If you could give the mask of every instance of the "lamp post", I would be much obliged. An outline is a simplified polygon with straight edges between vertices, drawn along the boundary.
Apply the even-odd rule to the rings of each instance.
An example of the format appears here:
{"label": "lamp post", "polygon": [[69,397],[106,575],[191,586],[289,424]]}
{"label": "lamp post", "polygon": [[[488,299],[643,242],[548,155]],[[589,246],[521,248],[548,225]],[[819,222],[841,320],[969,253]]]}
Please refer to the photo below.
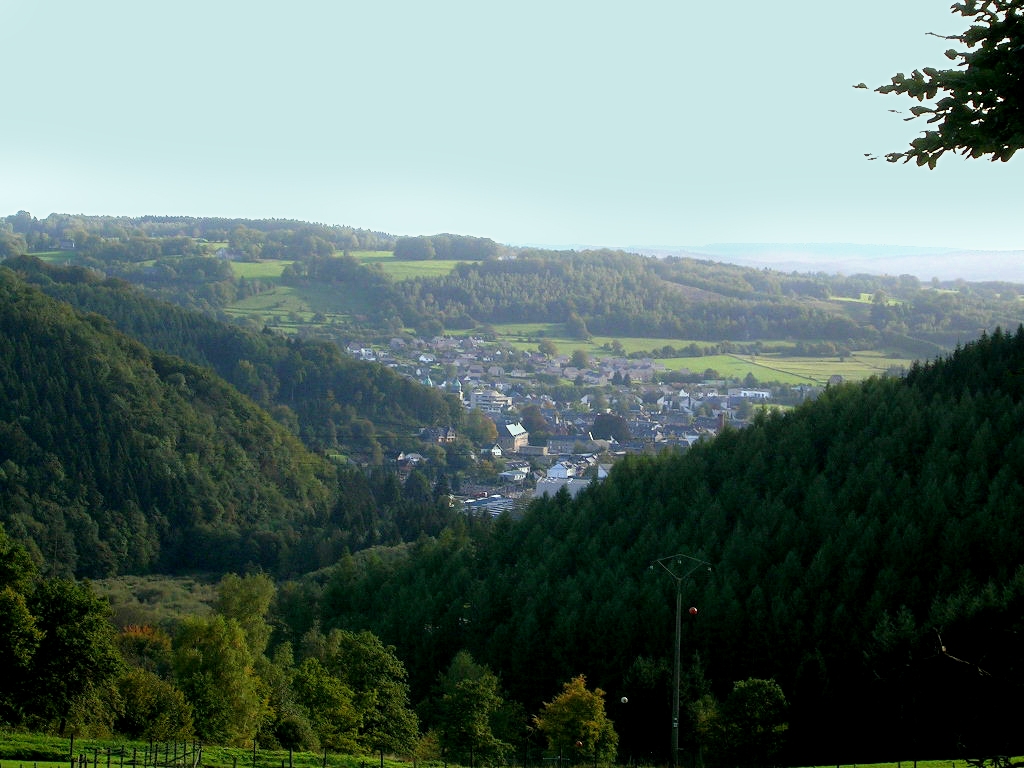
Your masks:
{"label": "lamp post", "polygon": [[[699,569],[705,568],[710,572],[711,564],[707,561],[684,554],[677,554],[655,560],[651,566],[652,570],[655,563],[663,568],[676,582],[675,638],[672,707],[672,724],[670,766],[677,765],[679,742],[680,678],[682,587],[683,581]],[[696,609],[691,607],[690,613],[695,615]]]}

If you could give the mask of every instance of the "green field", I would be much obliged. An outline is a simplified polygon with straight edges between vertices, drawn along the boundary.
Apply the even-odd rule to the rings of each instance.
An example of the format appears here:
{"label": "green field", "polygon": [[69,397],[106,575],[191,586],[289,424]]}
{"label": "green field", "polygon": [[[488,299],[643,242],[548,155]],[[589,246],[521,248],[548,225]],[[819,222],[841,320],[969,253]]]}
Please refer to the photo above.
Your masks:
{"label": "green field", "polygon": [[438,260],[404,261],[395,260],[393,254],[387,251],[358,251],[351,254],[363,264],[379,266],[393,281],[400,281],[422,277],[431,278],[444,276],[450,273],[459,263],[472,263],[453,260]]}
{"label": "green field", "polygon": [[[447,275],[461,262],[452,260],[400,261],[394,259],[393,254],[389,251],[354,251],[350,254],[360,262],[367,265],[376,265],[393,280],[399,281],[423,277],[437,277]],[[292,260],[264,260],[256,262],[232,261],[232,269],[236,277],[270,280],[280,277],[285,266],[292,264]]]}
{"label": "green field", "polygon": [[[582,349],[592,356],[606,356],[611,354],[610,348],[613,341],[617,341],[621,344],[624,354],[653,351],[667,345],[677,348],[689,345],[692,341],[663,338],[594,336],[587,340],[566,336],[564,325],[559,323],[503,323],[488,326],[496,332],[496,339],[517,349],[535,351],[540,340],[544,339],[551,340],[562,354],[570,354],[573,350]],[[707,342],[692,342],[703,348],[710,346]]]}
{"label": "green field", "polygon": [[[360,768],[381,765],[378,756],[366,756],[259,749],[254,751],[252,747],[229,747],[203,746],[201,765],[213,768]],[[71,739],[52,736],[4,731],[0,733],[0,768],[56,768],[69,766],[72,744]],[[73,743],[74,756],[84,756],[89,768],[121,768],[129,765],[133,755],[141,767],[150,744],[146,742],[115,739],[76,738]],[[951,760],[947,759],[848,765],[835,765],[835,768],[972,768],[964,759]],[[400,760],[389,758],[384,761],[385,768],[414,765],[429,768],[442,765],[441,761],[424,755],[415,760],[411,758]],[[152,746],[161,751],[174,749],[172,745],[158,744]],[[179,752],[194,745],[178,742],[177,748]],[[1019,763],[1020,757],[1011,759],[1013,763]],[[443,763],[452,767],[455,763]]]}
{"label": "green field", "polygon": [[841,376],[844,381],[856,381],[885,374],[892,366],[908,368],[913,361],[907,359],[886,357],[880,352],[868,350],[855,352],[841,360],[837,357],[811,357],[789,356],[778,353],[758,355],[717,355],[694,358],[672,358],[661,361],[672,369],[686,368],[696,372],[711,368],[724,377],[742,379],[750,372],[757,381],[797,384],[825,385],[833,375]]}
{"label": "green field", "polygon": [[47,263],[54,264],[66,264],[73,263],[75,259],[75,255],[74,251],[69,251],[55,250],[57,251],[33,252],[31,255]]}
{"label": "green field", "polygon": [[231,261],[232,271],[236,277],[251,279],[274,279],[280,277],[284,268],[293,263],[292,261],[275,260],[253,262]]}
{"label": "green field", "polygon": [[[153,765],[154,759],[164,762],[175,748],[179,754],[198,745],[188,742],[151,744],[147,742],[113,738],[78,738],[72,739],[49,735],[0,731],[0,768],[69,768],[72,751],[76,758],[84,757],[87,768],[127,768],[133,764],[141,768],[144,764]],[[258,744],[255,752],[251,746],[241,747],[203,746],[201,765],[216,768],[362,768],[381,765],[378,756],[350,755],[258,749]],[[410,765],[409,761],[390,758],[384,761],[385,768]],[[441,765],[440,761],[420,760],[416,764],[423,766]]]}
{"label": "green field", "polygon": [[361,263],[368,264],[388,262],[394,261],[394,256],[392,251],[351,251],[350,255]]}
{"label": "green field", "polygon": [[[865,350],[855,352],[841,360],[837,357],[804,357],[776,352],[757,355],[728,354],[656,358],[656,362],[673,371],[688,370],[696,374],[712,368],[720,377],[743,380],[750,372],[758,382],[823,385],[834,375],[842,376],[844,381],[855,381],[883,374],[891,367],[909,367],[913,361],[905,358],[892,358],[879,351]],[[561,354],[570,354],[577,349],[585,350],[593,359],[611,355],[609,349],[613,341],[618,341],[626,354],[649,352],[668,346],[678,349],[694,344],[704,349],[710,345],[706,342],[672,339],[594,337],[588,341],[561,336],[565,329],[559,324],[533,323],[508,323],[493,326],[499,341],[521,350],[535,351],[541,339],[551,340]],[[787,346],[780,342],[772,341],[773,346]]]}
{"label": "green field", "polygon": [[267,323],[285,326],[312,323],[319,325],[329,325],[335,322],[372,309],[367,297],[356,289],[341,285],[318,285],[299,288],[289,286],[279,286],[239,301],[225,308],[226,314],[238,318],[249,317]]}

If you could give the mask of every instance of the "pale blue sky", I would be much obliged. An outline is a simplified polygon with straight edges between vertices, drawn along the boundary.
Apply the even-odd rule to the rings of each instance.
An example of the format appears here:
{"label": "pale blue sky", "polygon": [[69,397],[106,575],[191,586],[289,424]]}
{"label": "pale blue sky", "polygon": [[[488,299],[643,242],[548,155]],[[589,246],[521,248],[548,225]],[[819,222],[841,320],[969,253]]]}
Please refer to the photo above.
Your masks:
{"label": "pale blue sky", "polygon": [[949,157],[934,171],[864,159],[864,154],[900,150],[922,127],[887,111],[911,107],[911,101],[851,88],[861,80],[874,87],[896,72],[945,63],[946,42],[925,34],[960,32],[964,21],[949,10],[950,0],[892,0],[700,3],[689,0],[587,1],[295,0],[285,3],[182,0],[174,3],[0,0],[0,69],[4,74],[3,118],[0,122],[0,216],[24,209],[41,218],[52,212],[124,215],[159,214],[293,218],[410,234],[457,232],[514,244],[640,246],[680,246],[722,242],[833,242],[994,249],[1024,249],[1024,182],[1020,157],[1006,164]]}

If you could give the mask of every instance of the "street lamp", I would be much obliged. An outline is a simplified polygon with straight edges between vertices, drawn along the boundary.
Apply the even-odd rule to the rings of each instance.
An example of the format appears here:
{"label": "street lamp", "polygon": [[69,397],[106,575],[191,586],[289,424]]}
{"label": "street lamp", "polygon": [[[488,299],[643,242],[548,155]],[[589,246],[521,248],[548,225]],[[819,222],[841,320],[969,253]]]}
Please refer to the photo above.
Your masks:
{"label": "street lamp", "polygon": [[[676,582],[675,640],[672,706],[672,725],[670,766],[676,766],[679,745],[680,675],[681,628],[682,602],[682,582],[700,568],[706,568],[709,573],[712,565],[707,561],[684,554],[677,554],[652,561],[651,569],[656,564],[662,567]],[[696,615],[696,608],[689,608],[690,613]]]}

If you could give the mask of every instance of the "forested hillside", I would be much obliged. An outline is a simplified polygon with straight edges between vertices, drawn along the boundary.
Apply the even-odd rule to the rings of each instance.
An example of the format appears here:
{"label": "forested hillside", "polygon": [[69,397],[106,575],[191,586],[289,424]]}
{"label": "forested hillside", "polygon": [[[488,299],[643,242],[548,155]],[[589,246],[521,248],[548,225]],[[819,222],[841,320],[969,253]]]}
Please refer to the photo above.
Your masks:
{"label": "forested hillside", "polygon": [[[870,348],[913,358],[931,358],[998,326],[1014,327],[1024,321],[1023,286],[1010,283],[923,282],[913,275],[791,273],[678,257],[660,259],[612,250],[557,251],[499,246],[489,239],[447,234],[398,238],[380,232],[295,221],[175,217],[128,217],[51,215],[41,220],[22,210],[2,222],[9,230],[0,253],[8,258],[62,248],[60,258],[133,283],[166,300],[212,313],[282,284],[301,292],[314,290],[332,316],[331,323],[309,323],[302,332],[342,343],[365,338],[386,339],[410,329],[427,338],[447,330],[486,330],[491,323],[563,323],[568,336],[582,339],[590,336],[665,338],[741,345],[755,351],[757,343],[780,341],[828,350]],[[414,262],[439,258],[460,262],[449,274],[396,280],[351,256],[354,249],[393,251],[396,259]],[[237,277],[231,262],[282,261],[280,278],[258,279]]]}
{"label": "forested hillside", "polygon": [[299,441],[208,371],[163,354],[150,351],[116,331],[99,315],[81,315],[19,282],[9,270],[0,270],[0,389],[0,464],[3,468],[4,523],[13,536],[35,543],[40,557],[56,572],[98,576],[128,570],[220,563],[245,565],[245,547],[260,547],[260,533],[325,523],[334,507],[333,469],[303,448]]}
{"label": "forested hillside", "polygon": [[571,501],[563,495],[535,503],[521,522],[503,521],[483,538],[452,534],[384,558],[368,553],[349,559],[293,591],[290,621],[296,634],[311,626],[369,628],[397,647],[409,667],[414,691],[423,693],[438,668],[462,648],[497,672],[514,697],[531,707],[548,695],[554,683],[582,673],[618,702],[611,711],[627,755],[654,749],[668,740],[668,701],[675,584],[653,561],[680,552],[712,563],[682,582],[684,604],[700,608],[685,618],[682,640],[688,719],[684,734],[692,738],[703,695],[725,696],[735,680],[774,677],[790,702],[790,764],[916,757],[1020,752],[1024,748],[1014,715],[1024,682],[1019,639],[1024,625],[1024,332],[991,334],[900,379],[834,387],[817,401],[698,446],[685,454],[630,459],[616,466],[609,479]]}
{"label": "forested hillside", "polygon": [[[439,531],[452,513],[441,514],[429,487],[408,503],[394,477],[368,478],[309,451],[294,434],[208,368],[147,347],[123,334],[99,314],[82,314],[21,281],[10,269],[0,268],[0,520],[13,538],[27,545],[50,574],[100,577],[125,572],[236,571],[256,567],[278,575],[300,573],[332,562],[344,551]],[[331,400],[310,390],[335,386],[346,400],[337,406],[347,417],[337,421],[372,438],[374,426],[349,403],[365,397],[363,413],[371,413],[390,397],[397,397],[414,410],[416,385],[341,358],[335,349],[244,333],[193,314],[158,305],[124,286],[86,282],[49,285],[57,293],[78,291],[82,302],[111,313],[155,343],[197,359],[210,359],[249,373],[254,397],[261,398],[258,386],[277,381],[274,392],[294,405],[310,425],[320,412],[324,429],[331,429]],[[290,370],[292,377],[275,378],[274,370]],[[269,392],[261,399],[273,406]]]}
{"label": "forested hillside", "polygon": [[[929,289],[912,276],[891,277],[862,275],[788,274],[683,258],[656,259],[615,251],[558,252],[521,250],[514,259],[459,265],[449,276],[406,281],[395,286],[409,313],[438,317],[449,327],[471,327],[474,322],[566,322],[573,318],[579,335],[633,336],[743,342],[771,339],[826,340],[857,348],[888,344],[927,357],[996,324],[1017,326],[1024,317],[1015,286],[977,286],[976,291],[944,292]],[[874,294],[874,305],[862,306],[826,301],[835,297],[859,297],[861,293]]]}
{"label": "forested hillside", "polygon": [[425,425],[459,424],[462,409],[437,390],[428,389],[382,366],[352,359],[331,343],[286,338],[270,333],[260,333],[216,320],[207,315],[157,301],[121,280],[103,279],[97,272],[83,268],[48,266],[31,256],[8,260],[5,265],[52,296],[85,311],[99,313],[113,322],[119,329],[147,346],[214,369],[220,376],[265,409],[282,409],[281,420],[295,422],[304,444],[315,450],[343,450],[379,464],[383,449],[395,446],[396,439],[417,433]]}

